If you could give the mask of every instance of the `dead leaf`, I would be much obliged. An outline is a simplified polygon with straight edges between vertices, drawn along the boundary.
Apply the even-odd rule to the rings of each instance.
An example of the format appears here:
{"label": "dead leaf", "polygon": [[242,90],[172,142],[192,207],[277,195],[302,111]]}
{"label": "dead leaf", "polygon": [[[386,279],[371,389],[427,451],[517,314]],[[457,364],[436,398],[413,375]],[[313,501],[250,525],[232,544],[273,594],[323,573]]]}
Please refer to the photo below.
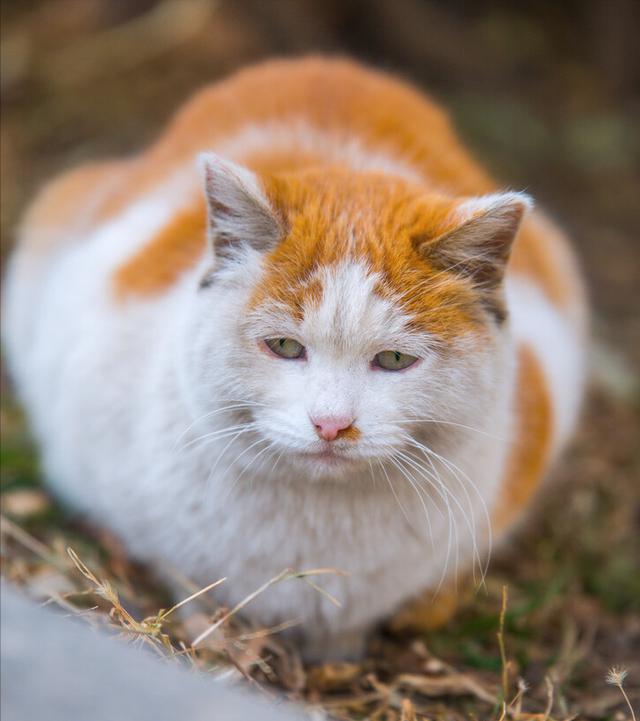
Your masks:
{"label": "dead leaf", "polygon": [[322,691],[335,691],[348,689],[361,673],[361,667],[357,664],[345,662],[335,662],[312,668],[308,674],[308,686],[312,689]]}

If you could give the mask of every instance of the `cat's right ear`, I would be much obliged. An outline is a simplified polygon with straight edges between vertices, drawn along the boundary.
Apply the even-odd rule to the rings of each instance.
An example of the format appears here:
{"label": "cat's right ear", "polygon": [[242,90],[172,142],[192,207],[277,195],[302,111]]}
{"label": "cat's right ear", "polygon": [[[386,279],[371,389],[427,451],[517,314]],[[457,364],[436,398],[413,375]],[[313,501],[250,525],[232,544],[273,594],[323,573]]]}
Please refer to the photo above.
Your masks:
{"label": "cat's right ear", "polygon": [[203,175],[207,205],[209,241],[215,258],[216,268],[228,262],[242,262],[250,251],[267,252],[275,246],[282,236],[282,227],[261,185],[259,178],[250,170],[212,153],[204,153],[199,156],[199,164]]}

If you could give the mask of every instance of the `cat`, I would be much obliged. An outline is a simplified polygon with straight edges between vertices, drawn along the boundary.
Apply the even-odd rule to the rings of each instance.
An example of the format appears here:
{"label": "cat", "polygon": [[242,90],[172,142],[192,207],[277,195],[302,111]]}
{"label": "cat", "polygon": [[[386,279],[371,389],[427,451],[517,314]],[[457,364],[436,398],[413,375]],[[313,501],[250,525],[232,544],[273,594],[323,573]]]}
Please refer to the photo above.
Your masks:
{"label": "cat", "polygon": [[565,238],[524,193],[501,191],[459,143],[443,110],[406,83],[348,60],[312,57],[259,63],[195,94],[147,151],[133,158],[85,165],[49,183],[26,214],[4,284],[4,342],[9,368],[41,449],[47,483],[66,505],[120,537],[131,555],[163,573],[175,568],[201,586],[226,575],[215,597],[231,606],[285,569],[337,569],[315,580],[342,603],[338,608],[303,582],[277,583],[244,608],[253,623],[269,626],[296,618],[302,623],[292,634],[309,660],[358,657],[370,629],[406,601],[440,589],[465,568],[481,579],[491,550],[523,516],[553,460],[572,433],[583,392],[587,310],[579,268]]}

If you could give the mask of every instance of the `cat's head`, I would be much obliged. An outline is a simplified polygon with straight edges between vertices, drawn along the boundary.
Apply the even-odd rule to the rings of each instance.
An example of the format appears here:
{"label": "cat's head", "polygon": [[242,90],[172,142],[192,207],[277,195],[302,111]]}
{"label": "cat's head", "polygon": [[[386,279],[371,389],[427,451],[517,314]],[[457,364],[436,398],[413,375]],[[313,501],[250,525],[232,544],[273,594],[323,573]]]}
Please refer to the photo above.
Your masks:
{"label": "cat's head", "polygon": [[248,435],[265,458],[281,457],[312,477],[343,476],[351,469],[387,458],[422,438],[489,418],[505,366],[506,311],[502,284],[511,245],[530,200],[517,192],[470,198],[450,198],[386,175],[322,169],[263,177],[211,154],[203,157],[212,257],[199,294],[202,307],[190,360],[200,412],[221,398],[237,414],[238,428],[250,423]]}

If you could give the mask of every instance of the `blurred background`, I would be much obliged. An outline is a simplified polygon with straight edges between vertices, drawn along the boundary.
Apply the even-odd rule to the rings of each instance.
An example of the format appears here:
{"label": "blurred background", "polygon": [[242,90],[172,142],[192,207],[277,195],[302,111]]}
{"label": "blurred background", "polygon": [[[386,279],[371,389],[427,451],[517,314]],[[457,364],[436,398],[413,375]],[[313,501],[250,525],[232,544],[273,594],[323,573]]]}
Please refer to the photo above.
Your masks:
{"label": "blurred background", "polygon": [[[526,190],[565,227],[575,242],[588,281],[594,312],[591,390],[579,436],[556,474],[559,482],[542,497],[536,517],[494,567],[489,594],[506,578],[516,591],[512,633],[522,641],[520,665],[535,683],[553,666],[568,707],[579,697],[586,717],[607,718],[619,699],[599,692],[607,667],[620,662],[630,667],[630,692],[640,684],[640,411],[638,375],[640,361],[640,61],[638,45],[640,2],[633,0],[285,0],[3,0],[0,85],[2,104],[1,226],[3,258],[14,242],[16,222],[37,188],[52,175],[86,159],[134,152],[153,139],[176,108],[197,88],[260,58],[316,52],[350,55],[405,77],[438,98],[449,110],[464,140],[505,186]],[[25,489],[38,488],[38,470],[18,411],[3,380],[3,508],[8,515],[40,535],[48,534],[15,499]],[[467,630],[442,638],[440,653],[472,666],[488,655],[488,632],[475,610],[467,611]]]}

